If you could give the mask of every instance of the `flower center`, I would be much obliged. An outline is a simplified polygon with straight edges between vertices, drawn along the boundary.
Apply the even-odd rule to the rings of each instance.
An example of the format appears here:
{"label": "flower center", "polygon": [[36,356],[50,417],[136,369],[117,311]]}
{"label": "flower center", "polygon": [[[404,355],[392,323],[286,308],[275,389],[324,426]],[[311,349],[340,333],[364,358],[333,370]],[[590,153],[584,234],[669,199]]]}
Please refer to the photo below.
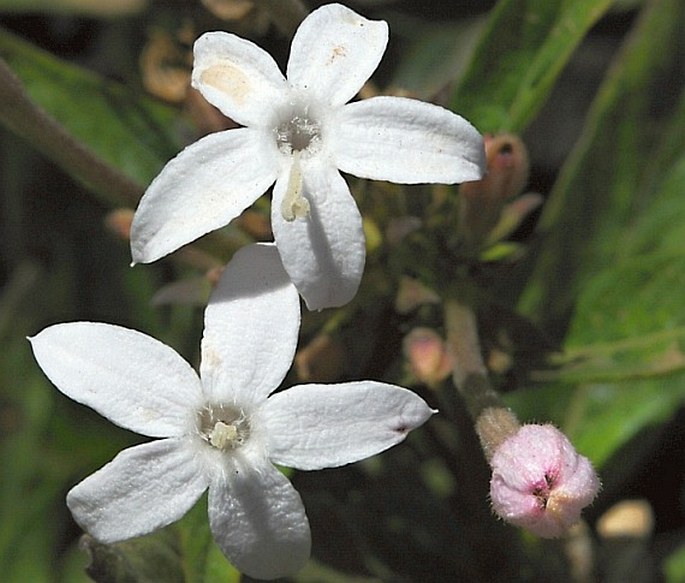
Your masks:
{"label": "flower center", "polygon": [[541,509],[546,509],[556,482],[556,476],[546,472],[544,476],[544,483],[540,483],[533,489],[532,493],[537,499]]}
{"label": "flower center", "polygon": [[289,159],[290,166],[287,187],[281,205],[281,214],[286,221],[291,222],[299,218],[307,218],[310,213],[310,203],[304,195],[304,184],[301,161],[309,155],[317,153],[321,149],[322,135],[322,125],[316,113],[316,106],[309,103],[304,103],[296,96],[283,110],[279,111],[274,130],[278,150]]}
{"label": "flower center", "polygon": [[201,409],[197,415],[197,426],[201,437],[212,446],[222,451],[228,451],[236,449],[244,444],[250,435],[250,424],[243,411],[232,406],[220,405],[210,405]]}
{"label": "flower center", "polygon": [[279,124],[276,129],[276,139],[279,150],[285,154],[291,154],[298,151],[305,151],[316,147],[321,138],[321,128],[319,123],[314,117],[309,114],[309,107],[298,108],[288,114],[285,121]]}

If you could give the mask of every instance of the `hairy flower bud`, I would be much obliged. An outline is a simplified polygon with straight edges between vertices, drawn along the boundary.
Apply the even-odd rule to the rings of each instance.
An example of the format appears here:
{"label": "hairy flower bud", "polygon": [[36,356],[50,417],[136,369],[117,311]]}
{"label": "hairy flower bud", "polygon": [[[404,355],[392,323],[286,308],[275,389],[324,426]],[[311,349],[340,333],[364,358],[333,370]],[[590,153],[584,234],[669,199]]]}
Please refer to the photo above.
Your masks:
{"label": "hairy flower bud", "polygon": [[579,520],[582,509],[593,501],[600,487],[600,482],[589,460],[578,454],[566,436],[552,425],[524,425],[512,436],[503,442],[495,451],[491,461],[493,471],[490,488],[491,501],[495,513],[509,523],[526,528],[533,533],[544,538],[554,538],[563,535],[567,529]]}

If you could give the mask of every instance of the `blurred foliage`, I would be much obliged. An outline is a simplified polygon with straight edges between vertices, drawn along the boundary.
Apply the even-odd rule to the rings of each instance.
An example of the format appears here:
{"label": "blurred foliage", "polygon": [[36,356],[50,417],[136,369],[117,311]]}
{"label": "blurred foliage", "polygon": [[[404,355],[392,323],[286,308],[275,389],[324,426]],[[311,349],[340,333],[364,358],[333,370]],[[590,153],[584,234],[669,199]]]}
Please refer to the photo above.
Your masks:
{"label": "blurred foliage", "polygon": [[[174,110],[124,86],[62,61],[7,32],[0,29],[0,55],[10,66],[23,84],[31,100],[61,124],[74,138],[88,147],[102,160],[141,184],[147,184],[162,167],[163,163],[179,149],[179,141],[174,132],[178,123]],[[27,127],[20,135],[29,138],[33,133]],[[114,200],[120,204],[136,201]],[[41,140],[48,141],[50,137],[43,135]]]}
{"label": "blurred foliage", "polygon": [[[684,12],[680,2],[663,2],[647,8],[603,84],[592,107],[583,134],[560,175],[540,221],[541,240],[536,265],[522,302],[523,309],[542,322],[545,329],[565,336],[566,351],[561,368],[551,375],[573,385],[547,387],[536,391],[536,400],[548,391],[560,417],[553,417],[575,437],[575,443],[597,463],[606,460],[614,450],[649,424],[667,419],[685,396],[685,335],[682,287],[685,282],[684,239],[682,190],[685,183],[685,165],[683,133],[685,95],[682,85],[664,88],[660,83],[664,78],[677,80],[682,63],[670,48],[680,42]],[[568,312],[572,310],[569,331],[565,333]],[[666,46],[653,48],[655,38]],[[655,103],[664,108],[655,114]]]}
{"label": "blurred foliage", "polygon": [[89,0],[0,0],[0,11],[7,12],[16,12],[24,14],[32,12],[65,14],[70,16],[77,15],[84,15],[103,18],[124,16],[140,12],[149,5],[148,0],[101,0],[97,1]]}
{"label": "blurred foliage", "polygon": [[[347,349],[346,378],[372,377],[411,383],[401,359],[401,336],[416,325],[442,326],[439,306],[424,306],[409,314],[397,314],[392,306],[399,276],[432,271],[436,280],[454,278],[479,299],[483,346],[506,363],[494,368],[509,404],[524,420],[555,421],[600,469],[605,488],[588,516],[591,523],[612,504],[627,497],[646,496],[656,512],[656,531],[648,546],[654,569],[674,583],[683,579],[685,527],[685,196],[685,5],[677,0],[612,3],[583,0],[502,0],[487,13],[471,2],[448,23],[407,1],[350,3],[370,17],[387,19],[393,28],[387,86],[448,103],[483,131],[525,131],[534,121],[539,152],[560,140],[544,131],[546,116],[565,116],[565,103],[585,99],[586,85],[557,92],[577,47],[586,46],[605,62],[603,78],[589,109],[573,121],[581,133],[576,143],[564,145],[564,165],[549,169],[533,158],[533,182],[551,174],[541,218],[480,261],[435,246],[431,230],[450,228],[456,190],[353,182],[373,248],[358,299],[341,310],[307,315],[303,324],[303,344],[322,331],[336,335]],[[135,185],[144,185],[191,137],[198,116],[190,100],[180,109],[143,94],[136,67],[143,38],[153,29],[175,35],[185,21],[196,35],[212,27],[246,32],[285,61],[288,41],[264,2],[259,16],[232,23],[219,21],[198,2],[0,2],[8,29],[0,29],[0,54],[21,84],[25,119],[0,114],[3,125],[16,134],[0,133],[0,342],[0,571],[3,581],[85,581],[84,567],[98,581],[235,581],[240,578],[213,543],[206,522],[206,503],[201,501],[182,521],[148,537],[106,547],[80,535],[63,502],[69,488],[137,439],[55,392],[34,364],[25,337],[54,322],[81,319],[115,322],[150,333],[196,361],[201,328],[201,309],[181,305],[153,308],[149,303],[158,289],[205,275],[196,265],[208,245],[153,266],[129,267],[128,245],[103,227],[109,210],[131,202],[83,176],[83,168],[61,156],[59,143],[87,148],[88,159]],[[534,540],[494,520],[487,505],[488,470],[465,412],[447,383],[439,392],[416,386],[442,413],[400,447],[348,468],[293,475],[312,522],[315,556],[296,581],[571,581],[572,567],[563,542]],[[36,38],[49,38],[68,22],[76,30],[87,27],[91,40],[68,59],[34,45]],[[392,242],[389,232],[394,220],[421,217],[424,225],[408,239],[427,242],[419,254]],[[40,126],[48,118],[68,138],[55,143]],[[598,552],[594,572],[606,573],[614,555]],[[244,221],[242,241],[262,235]],[[122,66],[111,79],[106,65],[114,61]],[[435,3],[436,15],[451,8],[448,1]],[[269,205],[258,204],[255,218],[265,215]],[[236,236],[234,225],[219,236]]]}
{"label": "blurred foliage", "polygon": [[453,108],[475,122],[482,131],[522,131],[544,102],[556,79],[575,49],[590,28],[611,5],[611,0],[549,0],[533,3],[522,0],[505,0],[497,4],[480,39],[475,55],[455,91],[451,101]]}

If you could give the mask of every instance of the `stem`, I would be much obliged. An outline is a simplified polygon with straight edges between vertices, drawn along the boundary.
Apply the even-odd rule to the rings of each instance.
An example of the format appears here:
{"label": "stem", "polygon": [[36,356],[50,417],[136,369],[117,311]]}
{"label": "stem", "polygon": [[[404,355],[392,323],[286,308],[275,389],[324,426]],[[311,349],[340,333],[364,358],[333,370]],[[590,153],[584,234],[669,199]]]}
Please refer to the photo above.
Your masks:
{"label": "stem", "polygon": [[40,152],[45,155],[94,192],[104,195],[108,201],[117,205],[136,205],[143,191],[143,187],[133,180],[108,164],[87,147],[76,139],[57,121],[32,101],[18,78],[4,60],[0,57],[0,123],[19,136],[25,139]]}
{"label": "stem", "polygon": [[473,420],[486,458],[490,461],[497,447],[506,439],[515,433],[520,425],[514,413],[505,406],[491,384],[486,366],[483,361],[478,335],[476,318],[472,307],[462,303],[455,299],[447,299],[444,306],[447,344],[453,358],[453,381],[462,397]]}

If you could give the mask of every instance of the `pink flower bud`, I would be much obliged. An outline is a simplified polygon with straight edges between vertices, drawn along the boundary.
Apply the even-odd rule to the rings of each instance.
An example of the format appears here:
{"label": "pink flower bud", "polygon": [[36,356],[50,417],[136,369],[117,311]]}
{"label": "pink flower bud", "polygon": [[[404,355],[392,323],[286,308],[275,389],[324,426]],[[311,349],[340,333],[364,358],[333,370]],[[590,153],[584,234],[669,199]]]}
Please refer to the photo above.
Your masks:
{"label": "pink flower bud", "polygon": [[482,243],[499,221],[501,212],[506,202],[521,192],[527,183],[529,174],[529,160],[526,147],[519,137],[509,134],[485,135],[484,140],[487,162],[487,173],[481,180],[464,183],[459,187],[460,203],[459,228],[467,243],[474,245]]}
{"label": "pink flower bud", "polygon": [[127,241],[130,239],[131,225],[133,218],[134,211],[132,209],[124,208],[119,208],[110,212],[105,219],[105,226],[113,233],[122,239]]}
{"label": "pink flower bud", "polygon": [[536,535],[546,538],[558,537],[579,520],[582,509],[593,501],[600,487],[600,482],[589,460],[578,454],[566,436],[552,425],[524,425],[496,449],[491,461],[493,472],[490,487],[490,493],[493,509],[498,516],[510,523],[527,529]]}
{"label": "pink flower bud", "polygon": [[501,134],[497,135],[485,134],[484,140],[487,162],[487,173],[482,180],[464,183],[460,188],[460,195],[485,200],[490,202],[503,201],[519,194],[526,185],[529,175],[529,159],[527,150],[523,142],[518,136],[510,134]]}
{"label": "pink flower bud", "polygon": [[444,341],[438,333],[429,328],[421,327],[412,329],[403,341],[403,352],[410,365],[413,375],[421,382],[425,383],[429,386],[435,386],[450,375],[452,370],[452,360],[446,349]]}

